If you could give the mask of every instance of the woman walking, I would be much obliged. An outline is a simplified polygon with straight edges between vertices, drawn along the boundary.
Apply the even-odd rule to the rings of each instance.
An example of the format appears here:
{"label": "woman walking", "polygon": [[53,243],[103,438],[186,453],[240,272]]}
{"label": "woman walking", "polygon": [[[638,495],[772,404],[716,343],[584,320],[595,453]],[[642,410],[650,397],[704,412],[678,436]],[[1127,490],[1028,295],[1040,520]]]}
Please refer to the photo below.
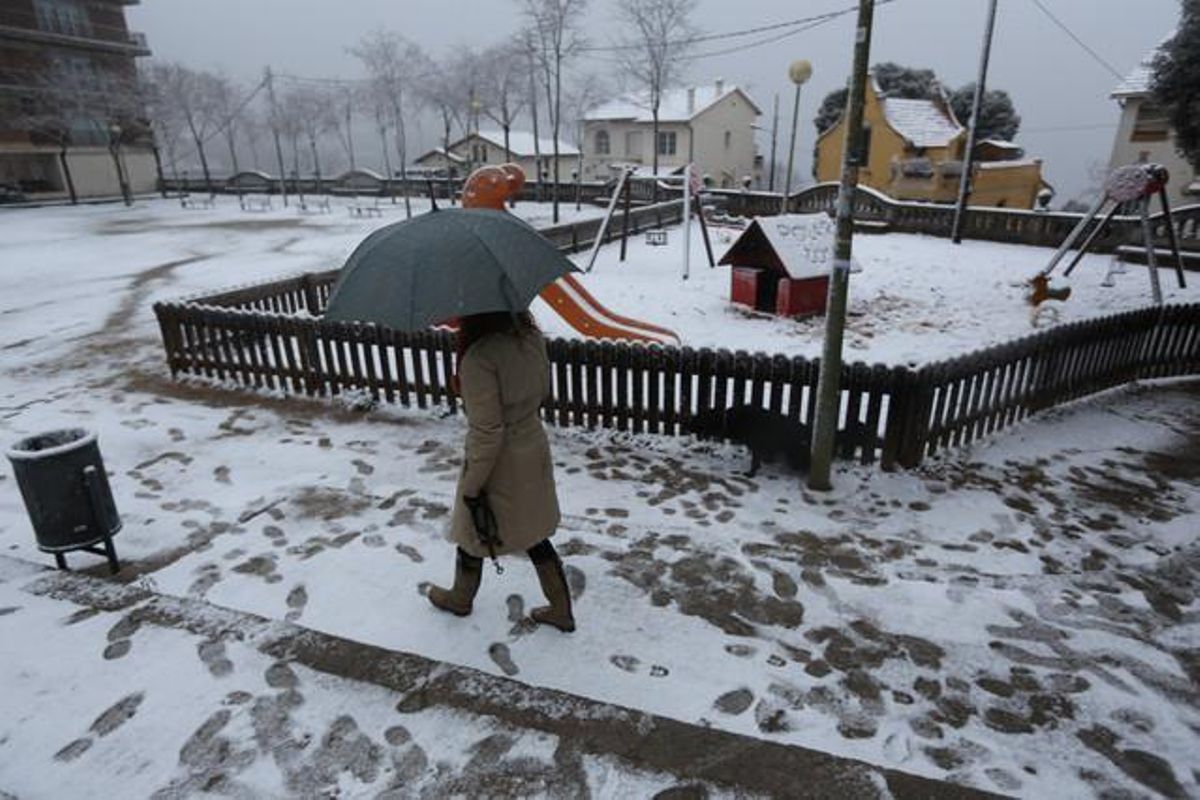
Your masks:
{"label": "woman walking", "polygon": [[549,363],[544,339],[529,313],[499,312],[461,317],[458,341],[460,391],[468,422],[463,470],[458,483],[449,537],[457,546],[456,570],[452,588],[431,587],[428,596],[435,607],[462,616],[470,614],[482,575],[484,558],[524,551],[530,557],[549,605],[531,610],[532,619],[570,633],[575,627],[570,597],[561,561],[550,540],[560,520],[551,456],[538,411],[549,390]]}

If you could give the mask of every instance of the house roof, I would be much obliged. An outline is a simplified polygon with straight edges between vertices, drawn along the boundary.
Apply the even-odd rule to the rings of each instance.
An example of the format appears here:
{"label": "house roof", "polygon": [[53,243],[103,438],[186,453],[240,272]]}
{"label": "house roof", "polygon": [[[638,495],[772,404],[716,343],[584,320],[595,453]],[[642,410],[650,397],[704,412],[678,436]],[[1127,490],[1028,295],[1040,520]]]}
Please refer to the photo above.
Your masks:
{"label": "house roof", "polygon": [[435,148],[416,158],[414,163],[420,163],[435,156],[440,156],[450,161],[458,163],[464,163],[466,159],[457,155],[452,152],[448,153],[443,148]]}
{"label": "house roof", "polygon": [[[514,156],[523,157],[535,157],[534,138],[530,132],[525,131],[509,130],[509,148]],[[482,130],[473,135],[500,149],[504,148],[504,133],[500,130]],[[554,142],[553,138],[538,137],[538,147],[542,156],[552,155],[554,150]],[[559,156],[577,156],[579,152],[578,148],[559,140]],[[473,136],[467,136],[450,146],[454,148],[470,140]]]}
{"label": "house roof", "polygon": [[947,106],[942,105],[932,100],[908,99],[882,97],[881,102],[886,120],[897,132],[916,147],[922,148],[947,146],[964,131]]}
{"label": "house roof", "polygon": [[1172,31],[1168,36],[1164,37],[1156,47],[1151,51],[1127,74],[1125,78],[1112,92],[1110,96],[1116,98],[1147,96],[1150,92],[1154,74],[1153,63],[1155,58],[1161,47],[1174,38],[1176,32]]}
{"label": "house roof", "polygon": [[[707,86],[674,89],[664,92],[660,99],[659,122],[685,122],[694,118],[721,100],[735,93],[741,94],[757,114],[762,113],[760,108],[744,90],[735,85],[726,86],[722,83],[720,92],[715,83]],[[611,100],[584,114],[584,120],[629,120],[637,122],[653,122],[648,92],[635,92]],[[693,110],[688,111],[688,92],[695,90]]]}

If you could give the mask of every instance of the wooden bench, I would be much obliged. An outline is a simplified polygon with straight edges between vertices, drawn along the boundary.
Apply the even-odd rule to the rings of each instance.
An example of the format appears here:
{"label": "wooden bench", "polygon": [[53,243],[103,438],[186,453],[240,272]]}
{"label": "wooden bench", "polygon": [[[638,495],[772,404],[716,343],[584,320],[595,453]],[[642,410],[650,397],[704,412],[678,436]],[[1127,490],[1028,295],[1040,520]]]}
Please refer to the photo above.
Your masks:
{"label": "wooden bench", "polygon": [[215,193],[205,196],[193,196],[189,193],[182,193],[179,197],[182,208],[191,210],[208,209],[213,209],[215,206]]}
{"label": "wooden bench", "polygon": [[272,206],[271,196],[266,194],[244,194],[239,196],[239,205],[242,210],[250,212],[263,212],[271,210]]}
{"label": "wooden bench", "polygon": [[318,195],[311,197],[301,197],[299,200],[299,209],[301,213],[331,213],[331,202],[329,196],[325,195]]}
{"label": "wooden bench", "polygon": [[380,197],[375,197],[369,202],[364,198],[356,198],[347,207],[350,215],[356,217],[382,217],[383,210],[380,204]]}

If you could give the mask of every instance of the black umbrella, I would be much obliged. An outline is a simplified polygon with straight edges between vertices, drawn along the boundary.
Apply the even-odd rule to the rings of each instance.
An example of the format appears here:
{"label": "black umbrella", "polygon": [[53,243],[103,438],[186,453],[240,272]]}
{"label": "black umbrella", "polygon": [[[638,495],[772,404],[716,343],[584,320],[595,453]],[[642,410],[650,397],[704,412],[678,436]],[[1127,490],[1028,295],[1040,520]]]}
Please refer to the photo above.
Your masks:
{"label": "black umbrella", "polygon": [[365,239],[349,257],[333,290],[325,315],[330,320],[372,322],[399,330],[419,330],[454,317],[489,312],[525,310],[543,287],[577,268],[531,226],[507,212],[484,209],[455,209],[432,212],[380,228]]}

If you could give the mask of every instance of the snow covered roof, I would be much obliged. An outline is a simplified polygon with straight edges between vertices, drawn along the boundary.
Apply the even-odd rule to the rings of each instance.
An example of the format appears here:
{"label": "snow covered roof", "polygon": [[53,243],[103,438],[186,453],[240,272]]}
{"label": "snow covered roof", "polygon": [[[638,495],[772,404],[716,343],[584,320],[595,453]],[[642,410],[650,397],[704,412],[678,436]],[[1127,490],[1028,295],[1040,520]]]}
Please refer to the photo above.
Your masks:
{"label": "snow covered roof", "polygon": [[457,163],[464,163],[466,159],[457,155],[452,152],[448,153],[442,148],[435,148],[415,159],[415,163],[421,163],[436,156],[440,156],[450,161]]}
{"label": "snow covered roof", "polygon": [[1176,36],[1173,30],[1168,36],[1164,37],[1156,47],[1142,59],[1139,63],[1112,92],[1110,97],[1117,98],[1144,96],[1150,93],[1153,76],[1153,62],[1160,48]]}
{"label": "snow covered roof", "polygon": [[[663,93],[660,100],[659,117],[660,122],[683,122],[691,120],[719,101],[736,92],[744,97],[757,114],[761,114],[761,110],[745,91],[735,85],[726,86],[722,81],[706,86],[674,89]],[[653,122],[648,92],[634,92],[609,101],[584,114],[584,120],[630,120],[638,122]],[[691,105],[689,110],[689,92],[694,92]]]}
{"label": "snow covered roof", "polygon": [[881,101],[884,113],[890,125],[914,146],[919,148],[948,146],[956,137],[963,133],[964,129],[947,109],[932,100],[892,98],[883,97]]}
{"label": "snow covered roof", "polygon": [[1015,159],[999,161],[991,161],[977,162],[975,166],[979,169],[984,170],[997,170],[1018,167],[1039,165],[1042,163],[1041,159],[1035,158],[1027,158],[1023,159]]}
{"label": "snow covered roof", "polygon": [[[534,138],[530,132],[525,131],[509,130],[509,148],[514,156],[523,157],[535,157]],[[500,149],[504,148],[504,134],[502,130],[481,130],[476,135],[480,138]],[[550,138],[538,137],[538,146],[543,157],[554,152],[554,140]],[[559,155],[577,156],[580,151],[574,146],[559,140]],[[468,141],[469,136],[452,145],[452,149]]]}

